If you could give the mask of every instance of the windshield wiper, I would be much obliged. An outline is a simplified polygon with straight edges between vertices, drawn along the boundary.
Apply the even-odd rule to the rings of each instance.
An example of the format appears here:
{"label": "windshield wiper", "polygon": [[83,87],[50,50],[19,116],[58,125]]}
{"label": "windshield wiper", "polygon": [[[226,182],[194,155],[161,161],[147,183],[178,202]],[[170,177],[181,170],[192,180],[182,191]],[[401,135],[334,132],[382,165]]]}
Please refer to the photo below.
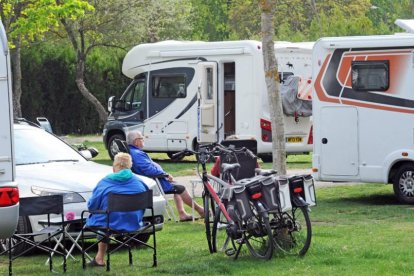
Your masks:
{"label": "windshield wiper", "polygon": [[77,159],[57,159],[55,160],[48,160],[47,163],[58,162],[79,162],[79,160]]}
{"label": "windshield wiper", "polygon": [[43,161],[39,162],[32,162],[20,163],[16,163],[16,165],[30,165],[37,164],[41,164],[48,163],[46,161]]}
{"label": "windshield wiper", "polygon": [[79,162],[79,160],[77,159],[57,159],[55,160],[50,160],[42,161],[32,162],[20,163],[15,164],[17,165],[26,165],[41,164],[57,162]]}

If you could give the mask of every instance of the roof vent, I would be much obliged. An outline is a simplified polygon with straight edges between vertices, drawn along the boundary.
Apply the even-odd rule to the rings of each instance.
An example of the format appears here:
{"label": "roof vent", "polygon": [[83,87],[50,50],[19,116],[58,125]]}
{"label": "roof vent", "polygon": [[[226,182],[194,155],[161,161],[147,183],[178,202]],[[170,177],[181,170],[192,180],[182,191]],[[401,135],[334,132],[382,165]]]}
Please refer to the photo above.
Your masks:
{"label": "roof vent", "polygon": [[403,29],[408,33],[410,33],[414,34],[414,19],[397,19],[395,22],[395,24]]}

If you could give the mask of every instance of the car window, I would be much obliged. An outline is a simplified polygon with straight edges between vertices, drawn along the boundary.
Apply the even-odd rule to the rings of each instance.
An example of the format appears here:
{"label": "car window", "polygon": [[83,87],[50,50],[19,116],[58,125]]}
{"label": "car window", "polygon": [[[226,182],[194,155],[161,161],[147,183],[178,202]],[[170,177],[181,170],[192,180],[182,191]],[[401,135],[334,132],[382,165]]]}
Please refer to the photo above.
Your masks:
{"label": "car window", "polygon": [[35,128],[28,129],[15,129],[14,135],[15,137],[15,150],[16,164],[19,165],[39,163],[74,161],[85,161],[85,159],[76,151],[68,145],[59,139],[43,130]]}

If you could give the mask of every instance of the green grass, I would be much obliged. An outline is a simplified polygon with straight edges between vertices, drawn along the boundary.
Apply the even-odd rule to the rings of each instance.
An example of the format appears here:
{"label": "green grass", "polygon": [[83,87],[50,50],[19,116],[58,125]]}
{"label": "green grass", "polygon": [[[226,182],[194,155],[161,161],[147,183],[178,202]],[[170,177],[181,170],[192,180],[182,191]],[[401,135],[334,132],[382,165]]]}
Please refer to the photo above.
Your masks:
{"label": "green grass", "polygon": [[[239,259],[235,261],[221,253],[209,254],[205,240],[203,223],[201,221],[181,223],[166,222],[163,230],[157,233],[158,255],[158,268],[142,267],[150,263],[151,251],[142,249],[134,250],[134,256],[144,258],[143,262],[135,260],[133,267],[128,266],[128,251],[117,252],[111,259],[112,272],[106,275],[274,275],[409,275],[414,273],[412,262],[414,255],[411,245],[414,241],[414,235],[410,234],[414,226],[413,206],[398,204],[393,195],[392,186],[380,184],[367,184],[365,185],[345,186],[316,189],[318,206],[312,208],[311,217],[313,229],[313,237],[310,249],[305,257],[275,256],[269,261],[256,260],[244,250]],[[44,265],[46,255],[37,255],[18,258],[14,267],[15,275],[48,275],[48,267]],[[68,275],[82,275],[81,263],[68,260]],[[0,259],[0,276],[7,273],[7,258],[3,256]],[[85,271],[84,275],[101,275],[105,269],[94,268]],[[55,258],[55,264],[61,263],[59,258]],[[61,268],[56,266],[57,272]]]}

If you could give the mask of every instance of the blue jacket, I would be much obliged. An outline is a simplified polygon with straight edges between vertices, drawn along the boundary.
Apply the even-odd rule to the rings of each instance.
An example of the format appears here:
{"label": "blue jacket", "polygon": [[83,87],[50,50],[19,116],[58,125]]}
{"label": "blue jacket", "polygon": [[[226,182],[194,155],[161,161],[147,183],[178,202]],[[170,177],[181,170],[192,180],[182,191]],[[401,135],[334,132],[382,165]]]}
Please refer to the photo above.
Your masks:
{"label": "blue jacket", "polygon": [[[97,210],[106,210],[108,206],[108,194],[111,192],[122,194],[131,194],[143,192],[149,190],[145,183],[144,183],[127,168],[116,173],[111,174],[102,179],[93,190],[92,196],[89,200],[87,206],[90,211]],[[144,214],[144,210],[138,210],[140,211],[124,212],[114,212],[110,214],[110,228],[120,231],[134,231],[138,229],[142,226],[142,219]],[[106,214],[92,214],[87,221],[87,226],[106,227]]]}
{"label": "blue jacket", "polygon": [[[130,153],[132,157],[133,166],[132,167],[132,171],[137,174],[149,177],[153,177],[164,174],[168,174],[161,168],[161,166],[155,162],[149,157],[147,153],[136,147],[132,145],[129,145]],[[164,192],[168,192],[173,189],[173,185],[165,178],[159,179]]]}

